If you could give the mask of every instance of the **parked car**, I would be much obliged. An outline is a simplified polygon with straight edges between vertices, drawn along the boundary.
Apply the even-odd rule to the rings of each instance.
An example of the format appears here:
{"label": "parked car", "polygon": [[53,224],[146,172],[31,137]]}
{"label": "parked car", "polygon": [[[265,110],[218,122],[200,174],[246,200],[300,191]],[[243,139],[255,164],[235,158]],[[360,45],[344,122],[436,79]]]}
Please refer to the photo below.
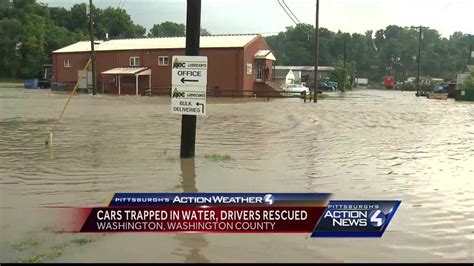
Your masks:
{"label": "parked car", "polygon": [[281,86],[281,89],[287,92],[296,93],[303,93],[305,90],[307,94],[311,90],[307,87],[300,84],[289,84]]}
{"label": "parked car", "polygon": [[436,93],[448,93],[449,91],[449,85],[445,84],[436,84],[433,89],[433,92]]}

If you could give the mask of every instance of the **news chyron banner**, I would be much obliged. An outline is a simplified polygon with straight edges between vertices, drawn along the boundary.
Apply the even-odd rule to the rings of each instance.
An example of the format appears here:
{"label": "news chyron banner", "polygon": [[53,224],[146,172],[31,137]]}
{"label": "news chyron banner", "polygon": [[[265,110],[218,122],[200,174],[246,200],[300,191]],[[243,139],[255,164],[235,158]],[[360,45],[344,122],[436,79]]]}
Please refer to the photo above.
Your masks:
{"label": "news chyron banner", "polygon": [[376,201],[349,201],[329,200],[332,194],[326,193],[115,193],[107,207],[81,208],[72,208],[73,212],[68,215],[70,224],[63,224],[63,233],[116,233],[129,232],[178,233],[307,233],[314,237],[381,237],[388,226],[397,209],[401,202],[384,200]]}

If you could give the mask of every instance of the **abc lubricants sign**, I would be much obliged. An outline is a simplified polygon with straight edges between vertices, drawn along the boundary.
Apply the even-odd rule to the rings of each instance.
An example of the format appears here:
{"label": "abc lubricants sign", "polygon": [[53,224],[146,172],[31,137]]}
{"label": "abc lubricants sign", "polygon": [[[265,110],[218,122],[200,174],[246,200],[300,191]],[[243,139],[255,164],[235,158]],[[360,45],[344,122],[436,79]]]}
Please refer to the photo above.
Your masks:
{"label": "abc lubricants sign", "polygon": [[197,115],[206,115],[206,99],[207,75],[208,59],[204,56],[173,56],[172,61],[172,69],[171,112],[176,114]]}

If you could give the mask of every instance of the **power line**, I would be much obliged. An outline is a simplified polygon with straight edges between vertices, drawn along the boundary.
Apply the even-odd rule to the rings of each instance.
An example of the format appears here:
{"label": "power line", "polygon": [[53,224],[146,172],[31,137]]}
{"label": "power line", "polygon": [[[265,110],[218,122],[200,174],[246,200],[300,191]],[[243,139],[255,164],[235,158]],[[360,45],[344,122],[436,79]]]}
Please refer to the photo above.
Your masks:
{"label": "power line", "polygon": [[293,16],[300,25],[301,23],[300,21],[296,16],[291,10],[285,2],[285,0],[282,0],[282,2],[286,7],[288,10]]}
{"label": "power line", "polygon": [[298,24],[294,19],[288,12],[285,8],[281,3],[280,0],[278,0],[278,2],[279,4],[288,16],[293,22],[294,23],[296,24],[294,25],[298,25]]}

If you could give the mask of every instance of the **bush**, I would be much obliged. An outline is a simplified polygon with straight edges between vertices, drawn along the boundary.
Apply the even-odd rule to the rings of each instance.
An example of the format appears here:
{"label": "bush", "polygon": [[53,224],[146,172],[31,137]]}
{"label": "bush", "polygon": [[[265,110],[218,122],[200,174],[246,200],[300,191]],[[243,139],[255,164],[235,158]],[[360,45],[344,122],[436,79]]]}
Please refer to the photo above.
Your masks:
{"label": "bush", "polygon": [[416,90],[416,86],[415,84],[410,82],[405,82],[407,83],[403,83],[401,87],[402,87],[402,90],[411,91],[412,91]]}
{"label": "bush", "polygon": [[474,71],[473,69],[470,73],[470,74],[463,82],[460,86],[461,89],[466,90],[474,90]]}

